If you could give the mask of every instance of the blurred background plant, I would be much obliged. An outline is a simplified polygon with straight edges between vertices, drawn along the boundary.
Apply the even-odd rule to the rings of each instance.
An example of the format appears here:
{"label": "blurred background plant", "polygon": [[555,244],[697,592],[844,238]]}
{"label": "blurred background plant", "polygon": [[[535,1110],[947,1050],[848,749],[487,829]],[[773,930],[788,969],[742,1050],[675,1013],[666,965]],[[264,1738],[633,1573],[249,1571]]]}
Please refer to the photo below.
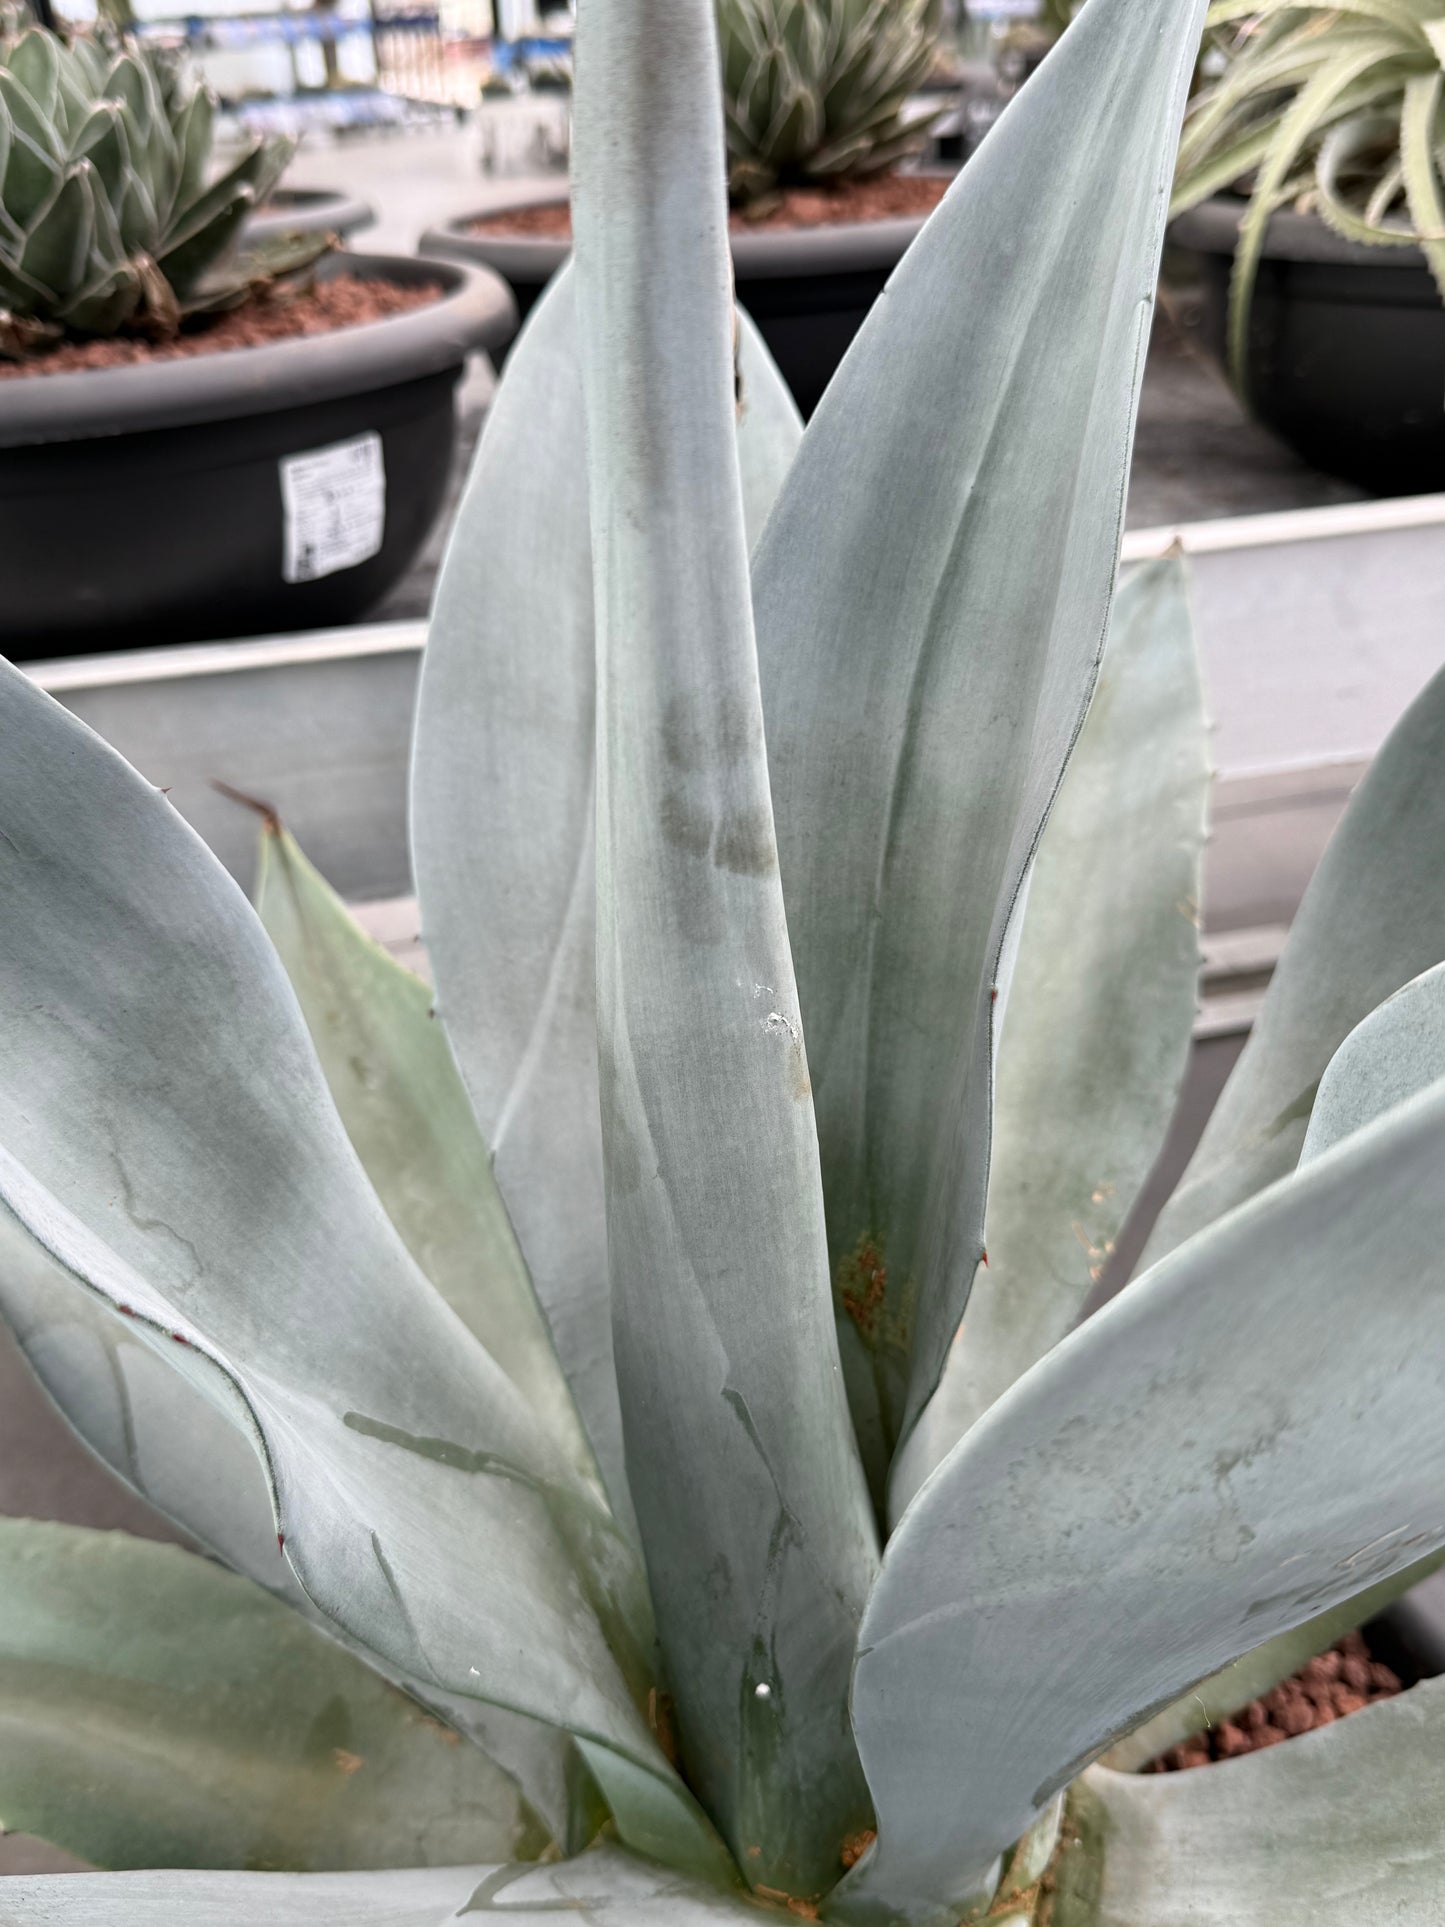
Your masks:
{"label": "blurred background plant", "polygon": [[943,22],[942,0],[719,0],[717,15],[723,66],[730,186],[734,201],[753,202],[790,182],[827,182],[883,172],[924,147],[933,116],[908,114],[908,104],[935,67]]}
{"label": "blurred background plant", "polygon": [[1068,27],[1083,0],[1041,0],[1033,15],[1010,20],[997,35],[992,58],[1005,96],[1011,96],[1030,75]]}
{"label": "blurred background plant", "polygon": [[1316,214],[1345,239],[1380,248],[1420,247],[1440,288],[1445,289],[1445,200],[1442,195],[1439,125],[1445,49],[1445,19],[1429,19],[1413,0],[1351,0],[1347,7],[1306,0],[1302,4],[1261,8],[1225,2],[1209,13],[1212,42],[1185,119],[1173,205],[1177,215],[1227,190],[1246,196],[1229,295],[1229,360],[1236,382],[1242,381],[1252,298],[1270,216],[1285,206]]}
{"label": "blurred background plant", "polygon": [[69,336],[109,335],[127,329],[172,336],[188,318],[238,305],[278,276],[310,264],[331,246],[329,235],[288,236],[238,247],[245,218],[272,192],[295,148],[282,135],[255,139],[212,180],[215,96],[169,56],[106,31],[66,41],[40,27],[8,33],[0,25],[0,355],[14,358]]}

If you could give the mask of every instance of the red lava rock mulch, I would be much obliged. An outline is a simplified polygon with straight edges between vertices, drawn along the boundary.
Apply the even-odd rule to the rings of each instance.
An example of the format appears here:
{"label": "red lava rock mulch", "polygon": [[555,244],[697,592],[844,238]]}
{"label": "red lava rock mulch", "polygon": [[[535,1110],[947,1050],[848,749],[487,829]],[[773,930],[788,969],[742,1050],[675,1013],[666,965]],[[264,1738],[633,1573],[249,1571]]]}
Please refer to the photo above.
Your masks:
{"label": "red lava rock mulch", "polygon": [[243,306],[193,326],[168,341],[130,335],[67,342],[16,361],[0,360],[0,380],[132,365],[211,354],[325,333],[417,309],[439,299],[442,291],[438,285],[402,286],[383,280],[343,274],[308,287],[271,289],[254,297]]}
{"label": "red lava rock mulch", "polygon": [[[950,176],[894,174],[845,183],[837,187],[810,186],[785,188],[758,211],[733,211],[729,225],[736,232],[800,228],[926,215],[939,203],[951,182]],[[565,200],[535,206],[505,210],[477,219],[469,230],[477,234],[542,239],[570,239],[571,230],[570,210]]]}
{"label": "red lava rock mulch", "polygon": [[1146,1771],[1163,1772],[1191,1769],[1265,1748],[1328,1724],[1402,1691],[1402,1682],[1389,1667],[1372,1658],[1360,1632],[1347,1634],[1336,1646],[1308,1663],[1301,1671],[1208,1732],[1198,1734],[1154,1760]]}

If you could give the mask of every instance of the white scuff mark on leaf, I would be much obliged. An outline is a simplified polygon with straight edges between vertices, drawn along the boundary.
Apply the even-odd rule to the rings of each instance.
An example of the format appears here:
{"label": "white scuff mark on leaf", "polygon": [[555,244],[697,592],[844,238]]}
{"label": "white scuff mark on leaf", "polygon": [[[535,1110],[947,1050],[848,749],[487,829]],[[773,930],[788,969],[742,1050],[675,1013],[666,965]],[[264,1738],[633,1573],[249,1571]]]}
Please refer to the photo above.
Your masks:
{"label": "white scuff mark on leaf", "polygon": [[772,1036],[781,1032],[786,1034],[794,1046],[799,1046],[801,1042],[798,1026],[781,1012],[774,1010],[763,1021],[763,1029]]}

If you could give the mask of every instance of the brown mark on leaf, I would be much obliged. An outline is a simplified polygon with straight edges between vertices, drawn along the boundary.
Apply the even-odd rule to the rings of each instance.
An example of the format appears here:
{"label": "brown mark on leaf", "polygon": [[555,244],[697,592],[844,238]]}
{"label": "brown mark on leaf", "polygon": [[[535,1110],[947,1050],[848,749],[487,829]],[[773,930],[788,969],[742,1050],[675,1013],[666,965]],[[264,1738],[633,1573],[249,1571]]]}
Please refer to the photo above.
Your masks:
{"label": "brown mark on leaf", "polygon": [[649,1689],[648,1704],[648,1714],[649,1724],[659,1745],[669,1762],[676,1770],[679,1766],[680,1758],[675,1729],[673,1709],[674,1703],[671,1695],[654,1688]]}
{"label": "brown mark on leaf", "polygon": [[781,1890],[765,1886],[758,1886],[753,1889],[754,1896],[777,1905],[797,1917],[812,1920],[819,1919],[818,1907],[813,1901],[792,1896]]}
{"label": "brown mark on leaf", "polygon": [[786,1037],[789,1056],[790,1085],[792,1097],[800,1101],[810,1097],[812,1088],[799,1026],[780,1012],[772,1010],[762,1022],[766,1034]]}
{"label": "brown mark on leaf", "polygon": [[332,1759],[338,1771],[347,1776],[353,1775],[364,1766],[364,1758],[343,1748],[338,1747],[333,1750]]}
{"label": "brown mark on leaf", "polygon": [[210,786],[219,794],[253,811],[261,817],[264,829],[269,835],[280,835],[283,826],[279,812],[270,804],[246,793],[219,779],[212,779]]}
{"label": "brown mark on leaf", "polygon": [[737,811],[726,817],[720,826],[713,850],[713,861],[720,868],[742,875],[766,875],[777,868],[777,860],[771,812],[766,806],[756,805]]}
{"label": "brown mark on leaf", "polygon": [[908,1280],[900,1291],[895,1284],[890,1293],[889,1274],[881,1240],[864,1233],[851,1255],[838,1265],[835,1280],[835,1296],[842,1310],[855,1326],[868,1351],[906,1358],[911,1348],[917,1293],[915,1281]]}
{"label": "brown mark on leaf", "polygon": [[837,1279],[837,1292],[843,1308],[870,1349],[875,1347],[886,1308],[887,1282],[887,1267],[881,1247],[866,1235],[860,1241],[853,1254],[839,1265]]}
{"label": "brown mark on leaf", "polygon": [[1106,1255],[1104,1248],[1095,1244],[1090,1234],[1078,1220],[1073,1220],[1070,1227],[1076,1239],[1088,1257],[1095,1260],[1100,1259]]}
{"label": "brown mark on leaf", "polygon": [[699,858],[707,857],[712,843],[712,822],[706,811],[698,808],[681,790],[669,789],[661,799],[659,815],[662,833],[666,841],[690,855]]}
{"label": "brown mark on leaf", "polygon": [[867,1829],[846,1837],[840,1850],[840,1862],[845,1870],[851,1870],[862,1858],[876,1838],[876,1829]]}

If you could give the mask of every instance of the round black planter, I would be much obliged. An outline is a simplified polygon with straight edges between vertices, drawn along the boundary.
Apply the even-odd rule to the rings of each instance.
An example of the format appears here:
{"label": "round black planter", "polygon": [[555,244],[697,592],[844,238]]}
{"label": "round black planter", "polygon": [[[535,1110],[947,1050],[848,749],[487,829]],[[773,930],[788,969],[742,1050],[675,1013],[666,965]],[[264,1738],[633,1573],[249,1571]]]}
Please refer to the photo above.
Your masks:
{"label": "round black planter", "polygon": [[[886,280],[925,221],[921,216],[790,230],[770,229],[732,234],[732,248],[738,298],[757,325],[804,415],[809,417]],[[507,280],[523,318],[570,251],[569,241],[474,232],[474,223],[484,215],[471,215],[427,231],[420,244],[422,254],[486,265]],[[555,187],[520,195],[488,214],[561,201],[566,194]]]}
{"label": "round black planter", "polygon": [[499,347],[516,333],[515,309],[504,283],[476,268],[365,255],[336,255],[319,269],[442,288],[440,300],[407,313],[312,337],[147,365],[24,377],[0,385],[0,524],[5,530],[0,652],[20,659],[172,641],[195,641],[341,624],[355,619],[382,596],[413,562],[442,504],[456,436],[454,390],[470,350]]}
{"label": "round black planter", "polygon": [[1445,1674],[1445,1571],[1433,1574],[1391,1607],[1368,1630],[1373,1647],[1408,1681]]}
{"label": "round black planter", "polygon": [[[1244,398],[1252,413],[1307,461],[1376,494],[1393,495],[1445,490],[1445,308],[1421,252],[1415,248],[1369,247],[1340,238],[1315,216],[1284,210],[1271,219],[1252,304]],[[1198,257],[1205,291],[1204,332],[1210,349],[1225,362],[1228,284],[1245,201],[1219,196],[1172,223],[1170,242]]]}
{"label": "round black planter", "polygon": [[263,208],[245,223],[244,236],[250,241],[296,232],[326,232],[345,238],[376,223],[375,211],[367,202],[335,190],[276,188]]}

